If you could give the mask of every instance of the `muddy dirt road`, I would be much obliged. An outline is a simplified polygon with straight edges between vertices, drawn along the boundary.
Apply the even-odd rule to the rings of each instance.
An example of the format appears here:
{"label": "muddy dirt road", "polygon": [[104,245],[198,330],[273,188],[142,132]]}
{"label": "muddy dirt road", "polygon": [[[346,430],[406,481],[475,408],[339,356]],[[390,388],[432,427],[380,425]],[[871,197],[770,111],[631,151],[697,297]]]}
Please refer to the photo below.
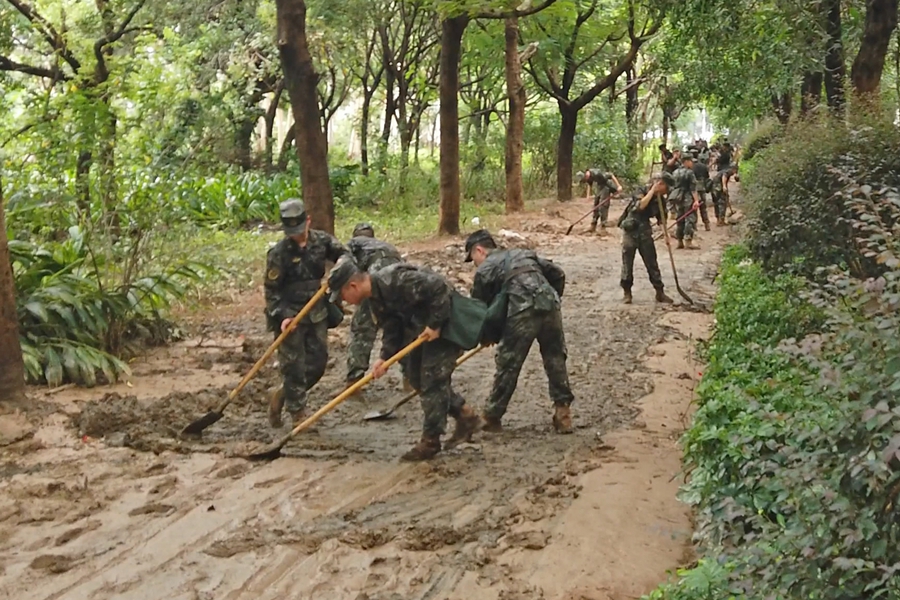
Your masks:
{"label": "muddy dirt road", "polygon": [[[565,268],[568,276],[564,309],[571,381],[576,394],[574,436],[553,433],[546,380],[536,348],[528,358],[500,435],[478,434],[474,441],[425,464],[400,464],[396,458],[419,437],[421,412],[413,401],[388,422],[362,422],[363,413],[392,405],[402,394],[397,371],[372,385],[362,398],[352,399],[286,448],[287,457],[265,465],[250,464],[234,455],[285,432],[270,430],[264,414],[266,391],[278,382],[276,367],[269,365],[200,441],[180,441],[175,433],[222,398],[272,339],[263,329],[261,293],[213,315],[194,331],[195,337],[135,363],[133,381],[110,388],[46,393],[35,390],[34,434],[0,450],[0,598],[98,600],[214,600],[312,598],[343,600],[630,599],[650,591],[671,569],[690,561],[690,515],[676,500],[680,464],[677,443],[701,368],[694,360],[690,344],[708,333],[711,317],[681,304],[666,309],[656,305],[642,265],[638,264],[633,306],[619,303],[620,233],[560,235],[588,205],[582,200],[509,220],[507,225]],[[676,252],[681,284],[699,303],[711,303],[717,260],[731,232],[717,228],[699,235],[702,250]],[[465,287],[472,277],[457,239],[408,247],[410,261],[432,265]],[[454,376],[455,387],[480,409],[491,383],[494,359],[487,350],[461,367]],[[311,393],[311,407],[319,406],[342,390],[348,318],[332,335],[332,361],[324,379]],[[678,300],[663,243],[657,243],[668,292]]]}

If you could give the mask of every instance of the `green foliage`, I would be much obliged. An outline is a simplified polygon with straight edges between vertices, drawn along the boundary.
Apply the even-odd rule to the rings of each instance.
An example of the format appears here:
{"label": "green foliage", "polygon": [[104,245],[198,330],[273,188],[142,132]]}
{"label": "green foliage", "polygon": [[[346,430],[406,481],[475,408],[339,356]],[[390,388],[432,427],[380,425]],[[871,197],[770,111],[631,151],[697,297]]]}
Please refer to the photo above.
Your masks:
{"label": "green foliage", "polygon": [[646,600],[735,600],[740,596],[729,591],[728,580],[729,573],[728,568],[712,560],[704,559],[699,561],[696,567],[689,569],[678,569],[675,574],[679,578],[675,582],[662,585],[650,594],[642,597]]}
{"label": "green foliage", "polygon": [[166,340],[171,333],[160,312],[174,299],[184,297],[189,285],[202,277],[204,269],[197,264],[185,263],[155,273],[142,275],[124,284],[114,285],[109,275],[117,269],[91,250],[81,230],[73,226],[65,241],[41,246],[15,239],[9,242],[16,288],[21,340],[28,378],[33,382],[44,381],[53,387],[68,381],[94,386],[100,373],[106,381],[113,382],[122,374],[128,372],[126,364],[115,356],[128,354],[136,343],[156,343]]}
{"label": "green foliage", "polygon": [[775,119],[768,119],[755,129],[744,141],[744,151],[741,159],[751,160],[761,151],[766,148],[779,139],[784,132],[784,127]]}
{"label": "green foliage", "polygon": [[701,576],[719,586],[686,591],[695,571],[682,572],[680,583],[659,589],[653,597],[690,600],[743,594],[755,598],[814,598],[818,600],[845,600],[849,598],[896,598],[900,592],[900,523],[896,499],[900,484],[900,341],[895,334],[900,326],[900,204],[895,190],[881,185],[849,184],[844,191],[858,216],[850,222],[866,251],[879,257],[887,272],[877,279],[858,281],[847,268],[830,268],[827,283],[803,293],[806,283],[786,274],[770,278],[743,248],[730,248],[723,259],[720,294],[716,303],[716,329],[707,350],[708,366],[698,391],[700,406],[684,439],[686,463],[692,477],[682,494],[697,510],[698,532],[706,555],[725,569],[714,569],[715,577]]}
{"label": "green foliage", "polygon": [[767,270],[773,272],[786,269],[807,277],[815,277],[821,268],[837,265],[848,268],[857,277],[877,276],[883,272],[882,266],[860,252],[852,220],[858,215],[841,192],[847,179],[874,181],[892,187],[900,186],[900,131],[893,124],[891,116],[865,113],[851,117],[847,124],[829,121],[793,125],[787,134],[756,156],[755,177],[744,179],[745,199],[751,207],[751,218],[748,224],[748,244],[753,256]]}

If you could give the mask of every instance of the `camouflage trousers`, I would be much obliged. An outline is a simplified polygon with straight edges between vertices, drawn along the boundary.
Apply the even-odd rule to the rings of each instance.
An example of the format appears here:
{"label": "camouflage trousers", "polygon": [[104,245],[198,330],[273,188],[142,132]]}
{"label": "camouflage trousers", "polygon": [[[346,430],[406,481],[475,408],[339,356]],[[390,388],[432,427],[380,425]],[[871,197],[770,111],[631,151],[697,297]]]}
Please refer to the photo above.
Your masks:
{"label": "camouflage trousers", "polygon": [[544,312],[537,312],[532,307],[507,318],[503,334],[495,354],[496,371],[491,392],[486,404],[484,413],[486,417],[499,420],[507,410],[508,404],[516,388],[521,369],[535,340],[539,344],[545,372],[548,378],[550,400],[557,406],[568,406],[575,400],[569,382],[566,366],[567,352],[560,309]]}
{"label": "camouflage trousers", "polygon": [[608,220],[610,204],[610,193],[602,193],[594,196],[593,205],[595,209],[593,212],[592,223],[592,227],[596,228],[598,221],[605,227]]}
{"label": "camouflage trousers", "polygon": [[699,203],[699,207],[698,212],[700,213],[700,217],[702,221],[705,225],[709,225],[710,221],[708,210],[707,196],[706,192],[698,192]]}
{"label": "camouflage trousers", "polygon": [[[423,435],[428,437],[439,436],[446,432],[447,416],[459,417],[465,402],[464,398],[452,389],[451,378],[456,361],[463,352],[459,347],[444,339],[438,338],[417,348],[408,355],[406,365],[408,378],[413,387],[420,392],[419,397],[424,416],[423,423]],[[405,344],[411,343],[420,332],[407,332]]]}
{"label": "camouflage trousers", "polygon": [[325,371],[328,357],[327,338],[327,321],[323,320],[317,323],[301,322],[279,347],[279,359],[283,382],[285,406],[291,414],[304,410],[307,402],[307,391],[320,380]]}
{"label": "camouflage trousers", "polygon": [[347,381],[354,381],[364,376],[368,370],[372,351],[377,335],[377,326],[372,316],[368,300],[364,300],[357,307],[350,325],[350,337],[348,347],[347,370]]}
{"label": "camouflage trousers", "polygon": [[676,232],[675,236],[677,240],[692,240],[696,231],[697,217],[697,210],[685,217],[683,216],[690,211],[692,207],[692,199],[689,197],[675,201],[674,206],[676,219],[681,219],[676,226]]}
{"label": "camouflage trousers", "polygon": [[727,206],[725,195],[723,191],[714,191],[712,195],[713,195],[713,200],[715,215],[717,219],[725,219]]}
{"label": "camouflage trousers", "polygon": [[639,252],[648,273],[649,279],[655,289],[662,290],[664,287],[658,262],[656,248],[654,243],[652,229],[649,222],[640,224],[637,230],[629,233],[623,231],[622,264],[620,279],[620,285],[625,290],[631,290],[634,278],[634,263],[636,255]]}

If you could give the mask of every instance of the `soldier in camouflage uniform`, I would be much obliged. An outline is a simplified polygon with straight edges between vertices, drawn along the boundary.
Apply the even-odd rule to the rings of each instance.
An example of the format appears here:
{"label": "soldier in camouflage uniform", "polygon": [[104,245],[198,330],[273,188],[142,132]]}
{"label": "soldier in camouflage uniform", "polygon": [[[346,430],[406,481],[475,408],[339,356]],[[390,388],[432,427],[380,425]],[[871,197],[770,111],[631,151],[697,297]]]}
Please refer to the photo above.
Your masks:
{"label": "soldier in camouflage uniform", "polygon": [[604,172],[599,169],[589,169],[584,172],[577,172],[575,181],[579,184],[583,183],[587,185],[587,197],[590,197],[592,186],[594,193],[594,209],[590,232],[595,232],[599,221],[602,229],[607,227],[611,195],[622,192],[622,187],[612,172]]}
{"label": "soldier in camouflage uniform", "polygon": [[[347,366],[347,385],[351,385],[363,377],[368,370],[370,357],[377,334],[377,326],[373,320],[368,301],[363,301],[357,308],[351,322]],[[360,270],[372,272],[389,265],[403,261],[399,251],[389,243],[374,238],[374,228],[369,223],[360,223],[354,229],[351,240],[347,244],[349,252],[354,258]]]}
{"label": "soldier in camouflage uniform", "polygon": [[373,374],[377,379],[385,373],[384,362],[424,332],[430,340],[409,354],[408,375],[414,387],[419,391],[424,417],[422,439],[401,458],[408,461],[428,460],[442,450],[440,435],[444,434],[448,414],[456,420],[455,432],[447,442],[448,447],[469,439],[479,426],[479,417],[452,388],[451,379],[456,360],[463,350],[439,334],[450,317],[452,285],[442,275],[405,263],[396,263],[373,272],[360,271],[350,256],[335,265],[329,277],[329,286],[332,291],[332,297],[356,305],[368,299],[375,322],[383,331],[381,357],[373,366]]}
{"label": "soldier in camouflage uniform", "polygon": [[714,211],[717,221],[717,226],[721,227],[726,225],[726,210],[727,204],[725,196],[725,191],[727,183],[727,172],[719,171],[711,179],[711,194],[714,206]]}
{"label": "soldier in camouflage uniform", "polygon": [[682,162],[682,166],[673,173],[674,184],[668,195],[671,211],[675,213],[675,218],[681,218],[690,211],[694,211],[679,221],[676,227],[676,237],[678,241],[678,248],[696,249],[697,247],[692,243],[697,221],[696,211],[699,207],[699,198],[697,192],[697,181],[692,169],[693,165],[692,156],[685,155]]}
{"label": "soldier in camouflage uniform", "polygon": [[[276,337],[286,328],[292,319],[318,291],[326,271],[326,261],[335,261],[347,251],[338,240],[325,232],[309,229],[309,218],[302,201],[291,199],[280,204],[280,213],[285,237],[268,251],[265,284],[266,315],[269,328]],[[328,357],[327,344],[327,309],[325,301],[320,301],[283,342],[279,349],[279,359],[283,380],[283,392],[275,392],[269,404],[269,422],[274,427],[281,427],[282,401],[296,424],[305,419],[306,393],[324,374]]]}
{"label": "soldier in camouflage uniform", "polygon": [[707,195],[711,189],[711,181],[708,166],[702,161],[698,160],[699,149],[693,154],[693,165],[692,169],[697,181],[697,191],[699,199],[699,212],[706,231],[710,231],[710,220],[707,207]]}
{"label": "soldier in camouflage uniform", "polygon": [[534,341],[538,342],[549,383],[549,396],[555,407],[552,423],[558,433],[572,433],[570,406],[574,399],[569,383],[566,366],[567,353],[561,311],[561,297],[564,290],[565,274],[560,267],[526,249],[498,250],[495,242],[487,230],[479,230],[470,235],[466,242],[466,262],[473,261],[477,268],[470,296],[491,304],[505,285],[508,301],[506,320],[495,356],[496,370],[492,389],[483,414],[483,427],[485,431],[498,432],[502,430],[501,420],[515,390],[521,369]]}
{"label": "soldier in camouflage uniform", "polygon": [[658,198],[664,198],[674,180],[670,174],[664,172],[648,186],[641,187],[634,191],[630,202],[619,218],[618,225],[623,231],[622,264],[620,284],[624,292],[623,300],[627,305],[632,303],[632,290],[634,279],[633,271],[635,255],[639,252],[646,268],[651,283],[656,291],[656,301],[664,303],[673,303],[672,299],[665,294],[650,222],[651,218],[656,218],[658,224],[664,226],[665,216],[660,214],[660,203]]}
{"label": "soldier in camouflage uniform", "polygon": [[666,162],[663,166],[663,171],[672,174],[679,168],[681,164],[682,154],[680,149],[677,148],[672,151],[672,155]]}

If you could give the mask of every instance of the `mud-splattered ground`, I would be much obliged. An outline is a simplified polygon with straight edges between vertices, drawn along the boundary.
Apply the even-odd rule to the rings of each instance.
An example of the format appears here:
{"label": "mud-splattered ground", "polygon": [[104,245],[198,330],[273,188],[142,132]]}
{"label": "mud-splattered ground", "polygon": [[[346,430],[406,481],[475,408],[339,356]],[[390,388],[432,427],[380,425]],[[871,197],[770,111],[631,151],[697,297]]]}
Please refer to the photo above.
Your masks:
{"label": "mud-splattered ground", "polygon": [[[705,335],[710,316],[682,304],[667,309],[656,305],[642,265],[636,265],[635,305],[619,304],[620,233],[563,235],[571,218],[587,207],[582,201],[510,219],[507,226],[526,238],[509,237],[509,244],[529,243],[564,266],[568,276],[564,309],[571,382],[576,394],[574,436],[553,434],[546,380],[536,348],[526,362],[501,435],[483,435],[427,464],[400,464],[396,458],[418,438],[421,413],[412,401],[388,421],[364,422],[362,416],[402,398],[399,374],[393,372],[331,413],[285,448],[286,457],[269,464],[253,464],[236,457],[287,432],[270,430],[264,413],[267,394],[280,380],[273,360],[200,439],[181,439],[179,430],[223,399],[272,340],[263,327],[259,294],[210,318],[192,338],[135,364],[133,381],[104,389],[36,393],[44,407],[34,435],[3,448],[0,457],[0,598],[147,599],[329,598],[353,600],[438,599],[634,598],[649,590],[669,570],[690,559],[690,520],[674,497],[679,466],[676,441],[699,372],[689,353],[691,336]],[[711,303],[716,265],[729,231],[717,228],[700,234],[701,251],[677,251],[681,285],[700,305]],[[465,289],[473,274],[463,262],[460,240],[407,247],[410,261],[431,265]],[[484,351],[459,368],[453,385],[479,408],[490,387],[494,368],[491,351]],[[311,393],[311,406],[319,406],[342,391],[348,320],[331,334],[329,372]],[[677,299],[664,245],[659,241],[660,263],[671,295]]]}

